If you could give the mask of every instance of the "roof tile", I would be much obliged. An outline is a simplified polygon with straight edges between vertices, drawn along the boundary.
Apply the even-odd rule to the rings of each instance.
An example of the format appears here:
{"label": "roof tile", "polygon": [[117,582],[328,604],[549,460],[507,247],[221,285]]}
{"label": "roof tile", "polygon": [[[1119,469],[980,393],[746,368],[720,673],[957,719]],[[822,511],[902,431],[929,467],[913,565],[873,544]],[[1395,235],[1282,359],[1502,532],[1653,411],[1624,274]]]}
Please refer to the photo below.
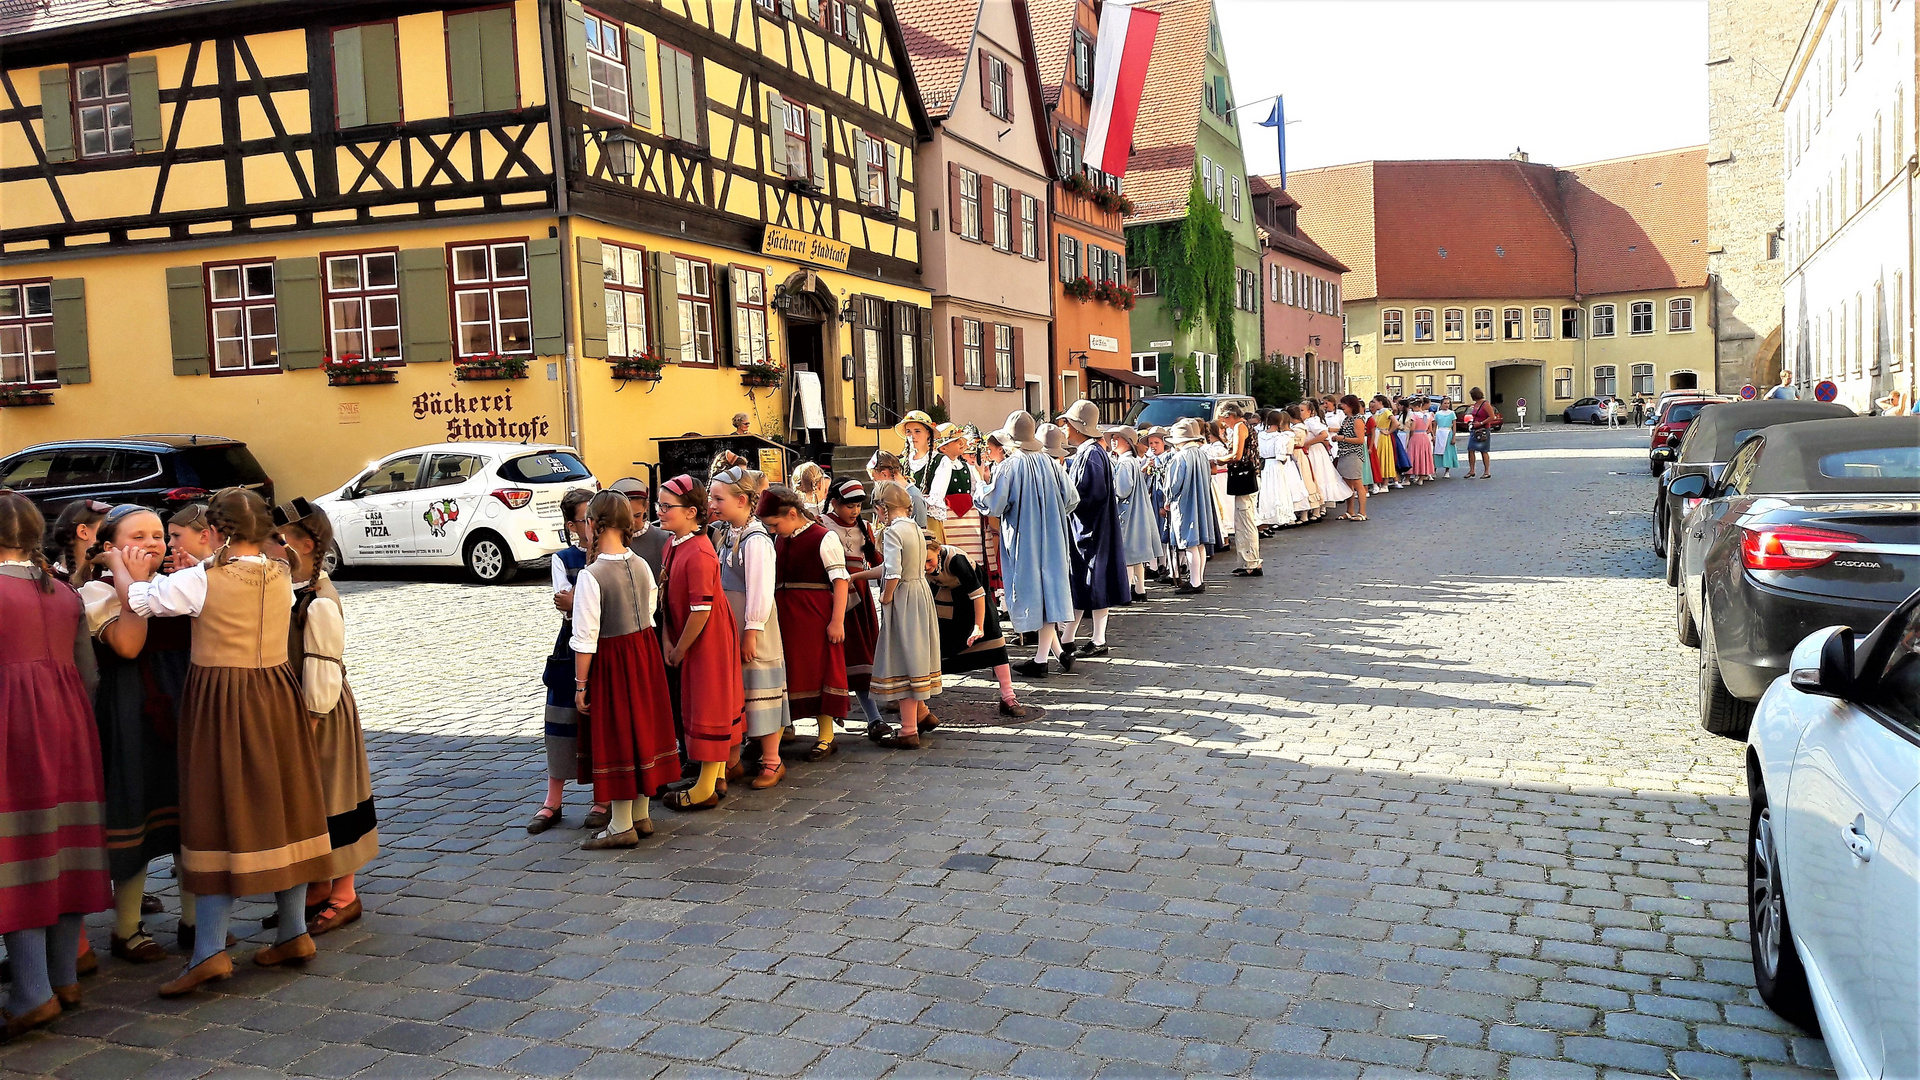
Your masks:
{"label": "roof tile", "polygon": [[1126,219],[1129,225],[1169,220],[1185,216],[1189,192],[1195,179],[1194,162],[1209,39],[1211,0],[1142,0],[1135,8],[1161,13],[1133,138],[1133,152],[1124,181],[1137,210]]}
{"label": "roof tile", "polygon": [[917,84],[930,119],[941,120],[949,114],[965,73],[969,50],[976,30],[981,0],[895,0],[894,6]]}

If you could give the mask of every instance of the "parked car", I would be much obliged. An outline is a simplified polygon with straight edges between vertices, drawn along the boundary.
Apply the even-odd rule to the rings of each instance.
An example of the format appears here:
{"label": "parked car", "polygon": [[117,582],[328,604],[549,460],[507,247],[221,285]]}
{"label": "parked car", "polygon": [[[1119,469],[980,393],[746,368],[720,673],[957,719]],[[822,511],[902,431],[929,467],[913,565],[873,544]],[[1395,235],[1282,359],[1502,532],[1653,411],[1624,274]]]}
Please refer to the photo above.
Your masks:
{"label": "parked car", "polygon": [[1605,410],[1606,403],[1610,400],[1616,405],[1622,424],[1630,422],[1630,414],[1628,406],[1618,398],[1589,397],[1580,399],[1563,411],[1562,420],[1566,424],[1585,423],[1603,426],[1607,421]]}
{"label": "parked car", "polygon": [[1774,681],[1758,705],[1746,758],[1751,809],[1748,860],[1749,934],[1756,989],[1774,1012],[1812,1032],[1816,1023],[1838,1074],[1845,1080],[1920,1076],[1920,846],[1920,591],[1916,591],[1858,644],[1847,626],[1828,626],[1804,638],[1792,652],[1789,677]]}
{"label": "parked car", "polygon": [[1789,400],[1761,400],[1749,402],[1708,402],[1677,439],[1670,437],[1666,446],[1657,445],[1651,450],[1660,477],[1653,512],[1653,553],[1667,561],[1667,584],[1677,584],[1678,563],[1673,535],[1688,508],[1667,489],[1676,478],[1693,472],[1707,475],[1711,483],[1717,483],[1736,448],[1756,431],[1782,423],[1853,416],[1852,410],[1836,403]]}
{"label": "parked car", "polygon": [[244,442],[221,436],[182,434],[160,434],[52,442],[31,446],[0,459],[0,487],[20,492],[40,507],[50,520],[74,499],[91,498],[106,503],[136,503],[167,512],[191,502],[206,500],[212,492],[231,485],[252,488],[271,504],[275,493],[272,481]]}
{"label": "parked car", "polygon": [[1673,398],[1664,402],[1650,418],[1649,449],[1650,472],[1657,477],[1671,459],[1672,452],[1694,419],[1708,405],[1717,403],[1726,399],[1711,397]]}
{"label": "parked car", "polygon": [[1681,521],[1676,612],[1680,640],[1696,642],[1700,654],[1699,717],[1705,730],[1737,738],[1746,736],[1755,702],[1784,670],[1793,647],[1815,628],[1839,624],[1863,631],[1881,620],[1920,584],[1920,417],[1883,416],[1804,421],[1761,429],[1736,450],[1717,485],[1699,472],[1681,477],[1668,486],[1675,497],[1705,499]]}
{"label": "parked car", "polygon": [[1209,421],[1217,419],[1226,404],[1238,404],[1245,411],[1250,413],[1257,408],[1255,400],[1247,395],[1225,394],[1156,394],[1136,401],[1126,414],[1124,424],[1138,429],[1150,426],[1170,427],[1181,419],[1191,417]]}
{"label": "parked car", "polygon": [[479,442],[462,442],[416,447],[391,454],[334,491],[313,501],[329,513],[336,535],[328,566],[464,566],[479,583],[494,584],[510,580],[521,565],[543,561],[568,543],[559,503],[566,490],[578,487],[597,490],[595,479],[569,446]]}

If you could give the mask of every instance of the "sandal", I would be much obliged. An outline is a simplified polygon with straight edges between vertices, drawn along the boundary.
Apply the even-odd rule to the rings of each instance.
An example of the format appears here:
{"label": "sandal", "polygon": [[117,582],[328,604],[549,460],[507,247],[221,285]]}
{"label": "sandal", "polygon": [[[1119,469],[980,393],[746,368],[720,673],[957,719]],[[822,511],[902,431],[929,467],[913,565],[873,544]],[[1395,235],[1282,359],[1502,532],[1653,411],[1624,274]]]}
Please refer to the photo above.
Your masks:
{"label": "sandal", "polygon": [[525,827],[528,835],[537,835],[543,832],[562,819],[563,815],[562,808],[543,805]]}
{"label": "sandal", "polygon": [[837,753],[838,748],[837,743],[816,741],[815,745],[804,756],[810,762],[817,762]]}
{"label": "sandal", "polygon": [[309,935],[316,937],[358,920],[363,914],[362,904],[358,896],[342,905],[337,900],[329,899],[318,917],[309,919],[307,926]]}
{"label": "sandal", "polygon": [[704,801],[696,803],[690,799],[690,788],[669,792],[658,801],[667,808],[677,811],[686,812],[710,810],[717,807],[721,799],[721,794],[716,787],[714,794]]}

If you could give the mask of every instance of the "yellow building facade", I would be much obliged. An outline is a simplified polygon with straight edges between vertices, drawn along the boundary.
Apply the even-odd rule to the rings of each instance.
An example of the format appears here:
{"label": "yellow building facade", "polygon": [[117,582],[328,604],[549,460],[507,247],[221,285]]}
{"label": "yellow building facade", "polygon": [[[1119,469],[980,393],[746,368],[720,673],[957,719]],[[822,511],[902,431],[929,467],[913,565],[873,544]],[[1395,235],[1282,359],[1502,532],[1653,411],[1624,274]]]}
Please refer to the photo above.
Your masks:
{"label": "yellow building facade", "polygon": [[727,431],[734,412],[749,412],[756,432],[820,443],[859,443],[892,426],[886,415],[936,401],[913,221],[912,146],[926,130],[895,29],[876,7],[756,1],[648,4],[520,0],[479,10],[371,2],[319,15],[289,5],[217,6],[178,0],[134,25],[41,13],[0,18],[10,108],[0,109],[0,454],[46,440],[167,431],[218,434],[246,440],[284,495],[318,495],[394,449],[462,438],[574,444],[604,480],[658,459],[656,438]]}

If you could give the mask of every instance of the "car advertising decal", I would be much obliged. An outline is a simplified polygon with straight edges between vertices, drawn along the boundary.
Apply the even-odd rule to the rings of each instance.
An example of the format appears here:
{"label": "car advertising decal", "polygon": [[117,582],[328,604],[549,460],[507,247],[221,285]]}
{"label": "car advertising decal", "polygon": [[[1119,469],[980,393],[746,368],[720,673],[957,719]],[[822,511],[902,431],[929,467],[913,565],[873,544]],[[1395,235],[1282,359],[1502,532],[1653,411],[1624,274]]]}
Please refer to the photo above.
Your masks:
{"label": "car advertising decal", "polygon": [[436,537],[445,537],[447,524],[458,520],[460,513],[457,501],[447,499],[430,503],[422,516],[429,528],[432,535]]}
{"label": "car advertising decal", "polygon": [[373,510],[367,510],[366,514],[365,533],[366,537],[389,537],[390,533],[384,523],[381,511]]}

